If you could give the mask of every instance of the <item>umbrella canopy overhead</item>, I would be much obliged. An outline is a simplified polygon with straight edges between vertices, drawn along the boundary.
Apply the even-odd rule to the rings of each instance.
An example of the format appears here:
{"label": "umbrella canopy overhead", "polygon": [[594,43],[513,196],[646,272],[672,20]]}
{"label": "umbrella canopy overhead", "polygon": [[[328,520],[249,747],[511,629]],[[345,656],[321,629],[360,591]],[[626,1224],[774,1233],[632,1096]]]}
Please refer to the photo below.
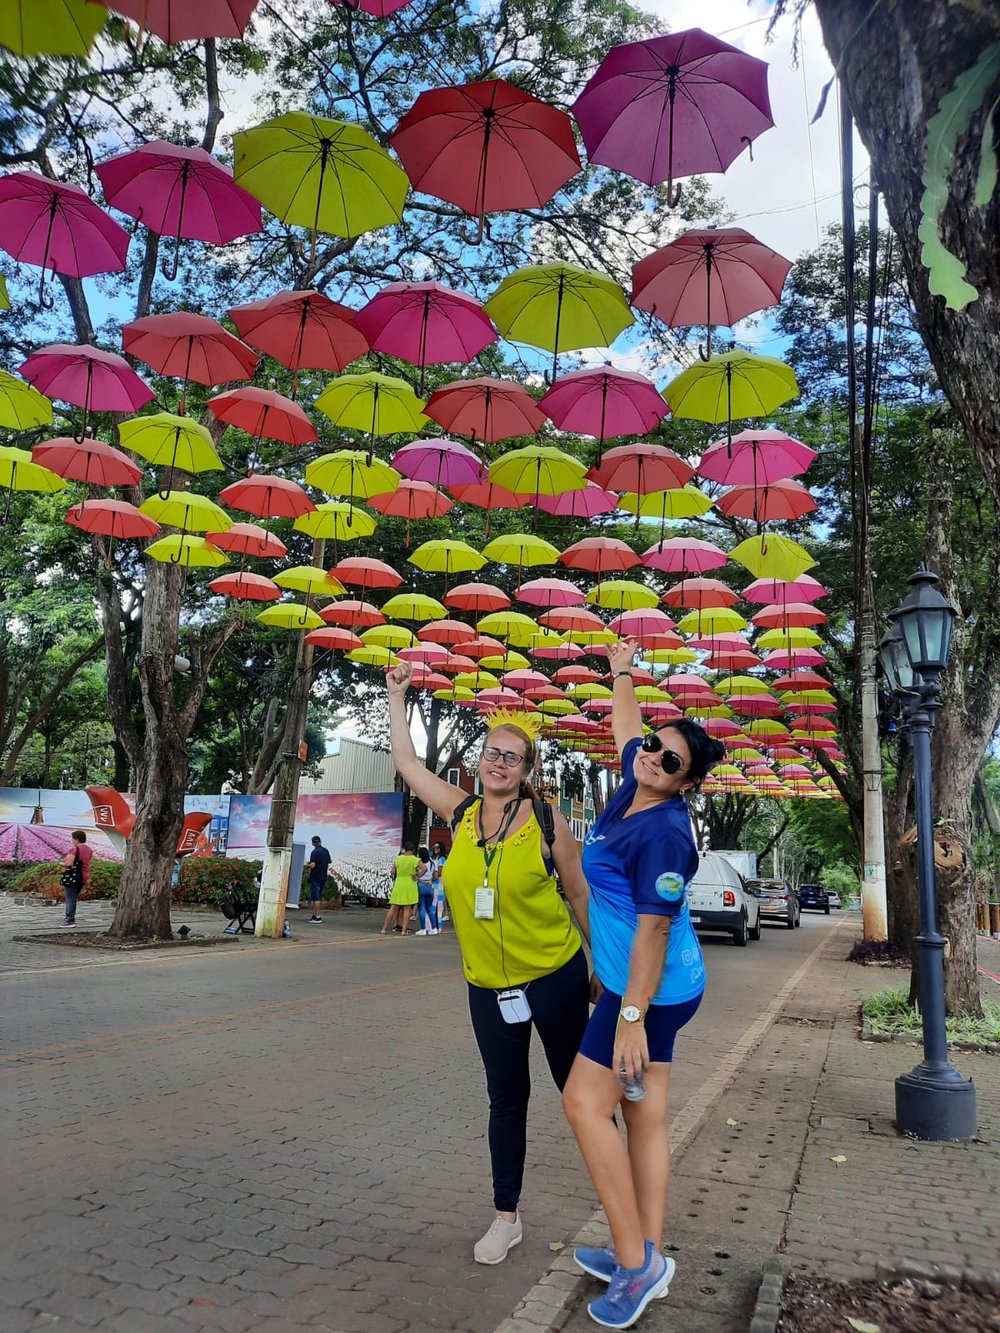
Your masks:
{"label": "umbrella canopy overhead", "polygon": [[399,586],[403,581],[402,576],[388,564],[376,559],[364,557],[348,557],[338,562],[329,572],[345,584],[362,588],[387,588]]}
{"label": "umbrella canopy overhead", "polygon": [[141,478],[141,471],[126,455],[101,441],[85,438],[81,441],[66,437],[58,437],[33,447],[32,456],[36,462],[67,480],[81,481],[85,484],[106,487],[138,484]]}
{"label": "umbrella canopy overhead", "polygon": [[586,483],[586,471],[583,463],[569,454],[550,446],[528,446],[521,449],[508,451],[491,465],[488,472],[489,481],[517,494],[538,497],[542,495],[559,495],[568,491],[585,489]]}
{"label": "umbrella canopy overhead", "polygon": [[529,393],[521,385],[488,377],[450,382],[434,392],[427,402],[426,413],[446,430],[488,443],[516,436],[535,434],[544,424],[545,417]]}
{"label": "umbrella canopy overhead", "polygon": [[547,513],[559,516],[586,519],[612,512],[619,506],[619,499],[611,492],[603,489],[591,481],[587,481],[584,489],[576,489],[553,496],[539,495],[535,501],[537,508]]}
{"label": "umbrella canopy overhead", "polygon": [[581,569],[601,576],[606,573],[621,572],[641,564],[640,557],[624,542],[614,538],[597,537],[583,539],[566,548],[559,556],[559,562],[568,567]]}
{"label": "umbrella canopy overhead", "polygon": [[170,491],[147,498],[139,508],[139,512],[160,524],[175,527],[186,532],[224,531],[232,525],[232,520],[220,506],[206,496],[187,491]]}
{"label": "umbrella canopy overhead", "polygon": [[313,510],[294,519],[293,528],[315,538],[331,538],[337,541],[352,541],[373,535],[377,525],[376,520],[352,503],[333,500],[322,503]]}
{"label": "umbrella canopy overhead", "polygon": [[343,449],[324,455],[307,465],[305,472],[306,482],[335,496],[347,496],[351,504],[356,498],[367,499],[372,496],[394,492],[400,483],[400,473],[380,460],[371,459],[361,450]]}
{"label": "umbrella canopy overhead", "polygon": [[296,518],[315,510],[315,505],[303,489],[295,481],[275,475],[255,474],[233,483],[222,490],[219,495],[221,501],[232,508],[248,512],[262,518]]}
{"label": "umbrella canopy overhead", "polygon": [[242,338],[293,371],[308,368],[339,372],[369,351],[367,340],[354,323],[355,311],[328,298],[315,289],[280,292],[271,297],[231,309],[228,313]]}
{"label": "umbrella canopy overhead", "polygon": [[600,463],[589,470],[587,476],[605,489],[622,492],[634,492],[641,495],[653,492],[683,487],[693,480],[696,472],[685,460],[666,446],[642,443],[618,446],[608,451]]}
{"label": "umbrella canopy overhead", "polygon": [[144,555],[159,562],[183,566],[187,568],[200,567],[219,567],[228,563],[227,557],[204,538],[176,533],[158,539],[145,548]]}
{"label": "umbrella canopy overhead", "polygon": [[243,36],[250,18],[260,0],[92,0],[128,17],[169,44],[213,38],[238,38]]}
{"label": "umbrella canopy overhead", "polygon": [[445,486],[449,488],[459,485],[476,483],[482,479],[482,464],[479,458],[464,445],[455,441],[440,437],[436,439],[415,440],[399,449],[393,457],[393,464],[398,471],[412,480],[428,482],[435,487]]}
{"label": "umbrella canopy overhead", "polygon": [[391,283],[380,291],[355,317],[355,325],[367,339],[372,350],[398,357],[421,367],[434,363],[471,361],[486,347],[497,340],[498,334],[479,301],[464,292],[457,292],[434,281]]}
{"label": "umbrella canopy overhead", "polygon": [[790,580],[796,579],[816,563],[815,559],[799,544],[783,536],[770,533],[744,540],[731,550],[730,557],[741,564],[757,577]]}
{"label": "umbrella canopy overhead", "polygon": [[85,418],[92,411],[134,412],[153,399],[154,394],[122,356],[87,345],[53,344],[35,350],[18,369],[46,397],[83,407]]}
{"label": "umbrella canopy overhead", "polygon": [[190,312],[174,312],[142,317],[122,327],[124,349],[164,375],[211,386],[226,382],[250,379],[254,374],[259,358],[256,352],[224,329],[218,322],[210,317]]}
{"label": "umbrella canopy overhead", "polygon": [[769,429],[748,429],[735,434],[732,438],[715,441],[703,453],[698,470],[702,477],[730,486],[744,485],[760,487],[804,473],[816,456],[816,451],[779,430]]}
{"label": "umbrella canopy overhead", "polygon": [[649,379],[637,373],[606,366],[572,372],[557,379],[539,403],[539,408],[562,430],[593,436],[602,441],[613,437],[649,433],[666,417],[668,408],[662,396]]}
{"label": "umbrella canopy overhead", "polygon": [[683,371],[666,386],[664,394],[675,417],[715,423],[726,422],[730,428],[734,419],[750,417],[767,416],[779,406],[798,396],[798,388],[793,369],[775,358],[738,351],[715,355]]}
{"label": "umbrella canopy overhead", "polygon": [[190,418],[162,412],[121,422],[118,429],[121,442],[126,448],[154,465],[180,469],[192,473],[224,470],[208,430]]}
{"label": "umbrella canopy overhead", "polygon": [[11,493],[15,491],[27,491],[41,493],[54,493],[64,488],[66,484],[62,477],[34,461],[30,452],[14,447],[0,445],[0,487],[8,492],[7,501],[8,507]]}
{"label": "umbrella canopy overhead", "polygon": [[763,486],[735,486],[716,499],[716,506],[724,514],[747,518],[760,524],[774,520],[793,521],[817,509],[817,504],[808,491],[802,484],[790,479],[782,479]]}
{"label": "umbrella canopy overhead", "polygon": [[208,401],[207,406],[219,420],[244,431],[255,439],[266,438],[297,446],[318,441],[318,434],[303,409],[292,400],[271,390],[249,385],[219,394]]}
{"label": "umbrella canopy overhead", "polygon": [[106,11],[84,0],[14,0],[0,9],[0,44],[20,56],[27,57],[48,55],[86,57],[94,40],[108,19]]}
{"label": "umbrella canopy overhead", "polygon": [[279,558],[287,554],[287,546],[261,526],[245,522],[236,522],[224,532],[210,531],[205,535],[211,544],[225,551],[262,558],[268,557]]}
{"label": "umbrella canopy overhead", "polygon": [[257,574],[242,571],[223,575],[211,581],[208,585],[212,591],[244,601],[272,601],[280,599],[282,593],[280,588],[273,580]]}
{"label": "umbrella canopy overhead", "polygon": [[97,499],[69,509],[64,517],[66,522],[86,532],[117,538],[137,538],[154,536],[159,530],[159,524],[153,519],[139,512],[137,508],[128,502],[109,499]]}
{"label": "umbrella canopy overhead", "polygon": [[419,432],[428,421],[423,411],[424,404],[405,380],[375,372],[342,375],[332,381],[316,399],[315,406],[336,426],[367,432],[370,437]]}
{"label": "umbrella canopy overhead", "polygon": [[0,370],[0,428],[26,430],[50,424],[53,418],[52,403],[33,387],[8,372]]}

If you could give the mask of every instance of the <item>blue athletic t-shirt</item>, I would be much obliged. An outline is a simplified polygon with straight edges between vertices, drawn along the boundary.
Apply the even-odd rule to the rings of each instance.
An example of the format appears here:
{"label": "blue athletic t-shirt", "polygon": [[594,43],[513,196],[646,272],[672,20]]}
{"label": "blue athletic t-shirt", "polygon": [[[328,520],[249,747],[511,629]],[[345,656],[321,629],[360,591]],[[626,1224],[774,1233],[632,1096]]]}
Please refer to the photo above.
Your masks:
{"label": "blue athletic t-shirt", "polygon": [[622,996],[627,986],[631,948],[640,915],[667,915],[672,921],[664,972],[651,1002],[658,1005],[683,1003],[702,994],[706,982],[701,950],[691,922],[686,889],[700,864],[686,804],[680,796],[623,819],[638,789],[632,768],[641,738],[628,741],[622,756],[623,781],[584,842],[583,867],[590,888],[589,917],[594,968],[604,987]]}

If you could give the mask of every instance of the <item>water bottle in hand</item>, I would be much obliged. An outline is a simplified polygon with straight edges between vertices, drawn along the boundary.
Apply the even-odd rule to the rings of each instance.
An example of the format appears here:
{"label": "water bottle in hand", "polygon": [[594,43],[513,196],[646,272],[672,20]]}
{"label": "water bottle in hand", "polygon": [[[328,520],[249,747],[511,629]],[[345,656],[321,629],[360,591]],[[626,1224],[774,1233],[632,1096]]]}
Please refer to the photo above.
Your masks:
{"label": "water bottle in hand", "polygon": [[645,1089],[641,1075],[634,1080],[630,1080],[625,1077],[624,1069],[621,1073],[624,1086],[624,1099],[633,1102],[641,1101],[645,1096]]}

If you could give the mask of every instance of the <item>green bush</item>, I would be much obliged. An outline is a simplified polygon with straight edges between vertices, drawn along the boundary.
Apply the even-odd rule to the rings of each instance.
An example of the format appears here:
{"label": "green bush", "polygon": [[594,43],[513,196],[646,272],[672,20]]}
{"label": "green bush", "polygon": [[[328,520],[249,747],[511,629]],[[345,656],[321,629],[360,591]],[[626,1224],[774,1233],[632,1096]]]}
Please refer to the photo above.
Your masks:
{"label": "green bush", "polygon": [[[328,876],[323,886],[322,901],[331,901],[339,897],[343,890],[338,877]],[[308,862],[306,862],[302,874],[300,897],[300,902],[308,902],[311,897],[309,879]]]}
{"label": "green bush", "polygon": [[836,894],[844,907],[848,905],[852,897],[856,897],[860,890],[858,875],[845,862],[838,862],[821,870],[818,878],[822,886],[830,894]]}
{"label": "green bush", "polygon": [[[919,1010],[909,1003],[908,991],[893,989],[874,993],[864,1001],[863,1012],[867,1027],[877,1036],[918,1038],[921,1034],[922,1028]],[[949,1041],[976,1046],[994,1046],[1000,1043],[1000,1002],[983,1001],[983,1019],[975,1019],[961,1015],[949,1016],[946,1021],[946,1034]]]}
{"label": "green bush", "polygon": [[255,888],[259,861],[222,857],[198,856],[185,858],[182,863],[179,882],[172,892],[172,902],[219,906],[222,895],[234,881],[242,888],[252,892]]}
{"label": "green bush", "polygon": [[[8,887],[11,892],[32,894],[49,899],[63,900],[64,892],[59,882],[62,866],[55,862],[42,862],[23,868],[11,878]],[[110,899],[118,896],[122,867],[122,863],[102,860],[95,857],[91,860],[89,881],[79,896],[81,900]]]}

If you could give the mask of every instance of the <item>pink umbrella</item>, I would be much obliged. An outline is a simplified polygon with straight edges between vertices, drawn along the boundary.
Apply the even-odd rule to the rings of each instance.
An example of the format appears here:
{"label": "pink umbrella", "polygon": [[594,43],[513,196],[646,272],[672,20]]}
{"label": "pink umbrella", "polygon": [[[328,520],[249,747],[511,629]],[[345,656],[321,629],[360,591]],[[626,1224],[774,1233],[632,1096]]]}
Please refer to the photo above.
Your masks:
{"label": "pink umbrella", "polygon": [[593,683],[598,683],[602,678],[599,673],[588,667],[577,665],[569,665],[558,669],[553,673],[552,680],[561,685]]}
{"label": "pink umbrella", "polygon": [[766,578],[756,580],[746,587],[742,595],[748,601],[767,604],[791,602],[802,603],[812,603],[829,594],[829,590],[816,579],[808,575],[802,575],[795,580],[789,581]]}
{"label": "pink umbrella", "polygon": [[109,217],[79,186],[51,180],[34,172],[11,172],[0,180],[0,246],[16,259],[40,267],[39,303],[46,309],[52,309],[53,299],[45,292],[45,271],[79,277],[124,270],[130,237],[128,233]]}
{"label": "pink umbrella", "polygon": [[[472,361],[486,346],[498,340],[498,332],[476,298],[433,282],[394,282],[379,292],[355,317],[355,325],[368,340],[372,350],[401,358],[423,368],[428,364]],[[418,393],[423,396],[422,376]]]}
{"label": "pink umbrella", "polygon": [[669,206],[679,203],[679,191],[672,188],[674,179],[707,172],[722,172],[761,133],[773,125],[767,89],[767,64],[696,28],[612,48],[573,105],[573,113],[582,132],[590,162],[623,171],[650,185],[667,181]]}
{"label": "pink umbrella", "polygon": [[171,264],[162,269],[169,282],[176,279],[181,237],[220,245],[262,230],[261,204],[233,181],[232,172],[201,147],[184,147],[161,141],[152,141],[137,150],[117,156],[95,167],[109,204],[135,218],[157,234],[179,238]]}
{"label": "pink umbrella", "polygon": [[666,591],[661,599],[664,603],[675,607],[697,609],[704,607],[733,606],[739,599],[739,595],[720,580],[708,578],[691,578],[682,580]]}
{"label": "pink umbrella", "polygon": [[584,649],[578,645],[569,642],[534,647],[529,649],[529,655],[540,660],[563,660],[572,662],[586,656]]}
{"label": "pink umbrella", "polygon": [[65,479],[81,481],[85,487],[92,485],[106,487],[138,484],[142,475],[139,467],[122,452],[101,441],[85,438],[80,441],[65,437],[59,437],[34,446],[32,452],[33,460]]}
{"label": "pink umbrella", "polygon": [[641,640],[653,635],[662,635],[671,633],[676,627],[676,622],[666,613],[653,608],[642,608],[625,611],[610,621],[607,627],[623,638],[634,637]]}
{"label": "pink umbrella", "polygon": [[558,516],[588,519],[614,511],[618,506],[618,497],[589,480],[583,489],[575,490],[552,496],[538,495],[537,500],[537,507],[547,513]]}
{"label": "pink umbrella", "polygon": [[340,4],[347,8],[365,13],[377,18],[386,18],[413,1],[411,0],[329,0],[333,4]]}
{"label": "pink umbrella", "polygon": [[[501,678],[502,684],[507,688],[519,691],[529,691],[552,688],[548,677],[537,671],[530,669],[517,669],[505,673]],[[556,690],[555,694],[559,697],[563,697],[562,690]]]}
{"label": "pink umbrella", "polygon": [[776,520],[793,521],[817,509],[817,505],[807,489],[799,482],[789,479],[780,479],[763,486],[734,486],[716,499],[715,503],[718,510],[727,515],[748,518],[759,524]]}
{"label": "pink umbrella", "polygon": [[279,476],[256,474],[233,483],[219,492],[219,500],[227,506],[265,518],[296,518],[315,510],[315,505],[303,489],[295,482]]}
{"label": "pink umbrella", "polygon": [[651,312],[671,328],[704,323],[708,327],[706,358],[711,354],[712,323],[731,326],[746,316],[781,301],[781,291],[792,264],[741,228],[709,228],[685,232],[670,244],[639,261],[633,268],[632,306]]}
{"label": "pink umbrella", "polygon": [[783,651],[773,651],[768,653],[764,659],[764,663],[769,669],[784,670],[792,670],[804,667],[813,667],[825,664],[826,659],[823,654],[814,649],[805,648]]}
{"label": "pink umbrella", "polygon": [[241,571],[223,575],[209,582],[208,586],[212,591],[232,597],[237,600],[254,601],[272,601],[280,599],[283,594],[282,589],[272,580],[261,575]]}
{"label": "pink umbrella", "polygon": [[153,392],[121,356],[87,345],[53,344],[36,350],[19,368],[20,373],[37,389],[48,397],[84,407],[81,439],[90,411],[109,411],[132,414],[154,398]]}
{"label": "pink umbrella", "polygon": [[414,480],[428,481],[436,487],[476,483],[482,477],[482,465],[478,457],[462,444],[446,438],[431,440],[415,440],[399,449],[393,457],[392,464],[398,472]]}
{"label": "pink umbrella", "polygon": [[252,13],[260,0],[91,0],[128,17],[169,44],[213,38],[242,38]]}
{"label": "pink umbrella", "polygon": [[403,479],[394,491],[369,497],[368,502],[371,508],[384,515],[405,518],[407,523],[404,546],[410,546],[411,521],[443,516],[453,505],[452,500],[428,482]]}
{"label": "pink umbrella", "polygon": [[605,366],[572,372],[557,379],[540,401],[539,408],[562,430],[594,436],[600,441],[619,436],[645,434],[653,430],[670,410],[651,380],[640,374]]}
{"label": "pink umbrella", "polygon": [[287,546],[261,526],[245,522],[236,522],[226,532],[207,533],[206,538],[212,545],[232,553],[257,557],[272,557],[279,558],[287,554]]}
{"label": "pink umbrella", "polygon": [[382,589],[396,587],[402,584],[403,579],[393,567],[382,561],[367,557],[346,557],[338,562],[328,573],[346,585],[359,587],[363,589]]}
{"label": "pink umbrella", "polygon": [[292,400],[273,391],[253,386],[247,386],[225,392],[210,399],[206,405],[219,420],[244,431],[252,436],[256,442],[262,437],[293,445],[301,445],[317,441],[319,437],[312,423],[302,408]]}
{"label": "pink umbrella", "polygon": [[676,574],[699,574],[726,564],[728,558],[727,553],[713,543],[691,538],[680,537],[662,540],[648,549],[642,556],[642,564],[648,568],[653,568]]}
{"label": "pink umbrella", "polygon": [[493,585],[473,582],[457,586],[444,596],[443,600],[446,606],[458,610],[469,611],[478,616],[506,609],[511,606],[511,600],[507,593]]}
{"label": "pink umbrella", "polygon": [[253,377],[259,358],[256,352],[229,333],[216,320],[187,311],[142,317],[123,326],[123,347],[130,353],[164,375],[178,377],[186,382],[181,404],[181,415],[185,409],[187,382],[192,380],[212,387],[225,382],[247,380]]}
{"label": "pink umbrella", "polygon": [[567,580],[552,577],[533,580],[522,584],[517,594],[518,599],[530,604],[548,607],[562,607],[582,605],[585,599],[583,591]]}
{"label": "pink umbrella", "polygon": [[693,479],[695,471],[686,461],[666,446],[637,443],[610,449],[600,463],[589,469],[587,477],[606,489],[621,492],[633,492],[639,495],[683,487]]}
{"label": "pink umbrella", "polygon": [[330,626],[311,631],[303,637],[305,641],[328,651],[342,651],[346,652],[364,647],[364,641],[350,630],[344,627],[336,626]]}
{"label": "pink umbrella", "polygon": [[698,470],[702,477],[728,486],[741,485],[760,487],[807,471],[817,452],[778,429],[747,429],[733,436],[731,440],[723,439],[713,442],[702,455]]}
{"label": "pink umbrella", "polygon": [[298,291],[282,291],[271,297],[231,309],[228,313],[242,338],[294,371],[304,368],[340,371],[369,351],[367,340],[354,323],[355,311],[311,289]]}
{"label": "pink umbrella", "polygon": [[545,418],[532,397],[521,385],[488,377],[450,382],[434,392],[426,404],[425,412],[445,429],[487,443],[495,443],[503,439],[534,434],[544,425]]}
{"label": "pink umbrella", "polygon": [[318,612],[326,623],[357,629],[372,627],[386,623],[386,617],[371,603],[361,600],[348,599],[328,605]]}
{"label": "pink umbrella", "polygon": [[90,500],[84,505],[70,507],[65,516],[65,521],[85,531],[114,538],[153,537],[159,530],[159,525],[128,502],[108,499]]}

